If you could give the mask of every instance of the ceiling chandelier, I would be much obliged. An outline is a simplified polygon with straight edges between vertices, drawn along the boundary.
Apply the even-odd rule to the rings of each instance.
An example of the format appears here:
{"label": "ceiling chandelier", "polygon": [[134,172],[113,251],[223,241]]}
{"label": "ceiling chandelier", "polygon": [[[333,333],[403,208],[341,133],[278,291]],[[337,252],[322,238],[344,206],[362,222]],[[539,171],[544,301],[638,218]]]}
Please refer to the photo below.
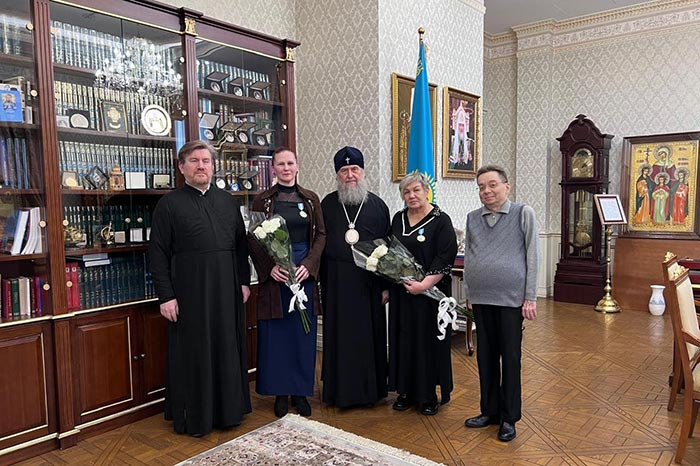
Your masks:
{"label": "ceiling chandelier", "polygon": [[136,92],[142,96],[152,94],[164,96],[170,96],[181,93],[183,88],[181,74],[176,72],[172,55],[172,48],[165,46],[159,46],[148,40],[140,37],[135,37],[112,49],[112,58],[104,58],[101,69],[96,71],[95,86],[112,89]]}

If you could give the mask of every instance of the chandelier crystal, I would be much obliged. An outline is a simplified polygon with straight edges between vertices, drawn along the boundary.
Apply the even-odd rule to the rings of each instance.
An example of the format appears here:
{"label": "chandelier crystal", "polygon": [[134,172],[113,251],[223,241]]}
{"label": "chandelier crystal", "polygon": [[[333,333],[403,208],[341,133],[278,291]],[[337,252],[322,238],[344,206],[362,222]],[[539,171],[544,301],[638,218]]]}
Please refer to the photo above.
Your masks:
{"label": "chandelier crystal", "polygon": [[170,96],[181,93],[183,88],[181,75],[176,72],[172,55],[172,48],[165,46],[159,46],[144,38],[135,37],[112,49],[112,57],[104,58],[101,69],[96,71],[95,86],[112,89],[136,92],[141,95],[153,95]]}

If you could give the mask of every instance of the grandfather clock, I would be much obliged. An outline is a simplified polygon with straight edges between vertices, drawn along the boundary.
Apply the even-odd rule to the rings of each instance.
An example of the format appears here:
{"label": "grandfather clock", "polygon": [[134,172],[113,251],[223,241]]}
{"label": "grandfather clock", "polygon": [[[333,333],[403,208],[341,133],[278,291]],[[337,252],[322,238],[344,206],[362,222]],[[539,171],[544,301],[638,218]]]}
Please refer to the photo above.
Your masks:
{"label": "grandfather clock", "polygon": [[605,255],[604,232],[595,209],[593,195],[607,192],[609,182],[608,178],[609,152],[613,135],[602,134],[593,122],[580,113],[568,127],[561,137],[557,138],[562,156],[561,249],[560,260],[557,265],[554,283],[554,300],[559,301],[586,304],[596,304],[604,292],[605,282]]}

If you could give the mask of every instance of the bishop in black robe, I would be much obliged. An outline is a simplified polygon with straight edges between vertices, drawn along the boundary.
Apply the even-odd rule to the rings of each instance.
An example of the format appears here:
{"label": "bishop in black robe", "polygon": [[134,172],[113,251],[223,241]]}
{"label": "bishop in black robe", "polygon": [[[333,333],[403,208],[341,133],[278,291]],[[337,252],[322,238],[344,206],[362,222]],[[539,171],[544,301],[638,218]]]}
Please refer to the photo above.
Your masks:
{"label": "bishop in black robe", "polygon": [[174,421],[174,431],[199,436],[208,433],[213,427],[226,428],[240,424],[244,414],[251,411],[247,369],[245,330],[245,313],[241,286],[249,284],[250,276],[245,228],[235,197],[211,185],[204,193],[188,184],[162,197],[153,213],[149,255],[153,280],[160,304],[177,298],[179,309],[177,321],[168,323],[167,381],[165,399],[165,418]]}
{"label": "bishop in black robe", "polygon": [[[336,191],[326,196],[321,204],[326,228],[326,246],[322,264],[321,274],[323,313],[323,330],[322,399],[325,403],[343,408],[371,404],[387,396],[386,312],[382,300],[382,291],[389,289],[389,284],[375,275],[356,266],[353,260],[350,246],[345,240],[348,222]],[[360,242],[388,236],[391,228],[388,208],[382,199],[369,192],[355,224]],[[349,205],[345,208],[350,219],[354,219],[360,205]]]}

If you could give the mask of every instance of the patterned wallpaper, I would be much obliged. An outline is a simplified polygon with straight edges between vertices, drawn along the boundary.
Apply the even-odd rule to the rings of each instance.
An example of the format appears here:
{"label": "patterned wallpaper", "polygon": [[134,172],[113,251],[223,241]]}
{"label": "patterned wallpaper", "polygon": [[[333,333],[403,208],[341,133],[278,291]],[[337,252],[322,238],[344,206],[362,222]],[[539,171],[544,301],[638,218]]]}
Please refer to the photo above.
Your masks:
{"label": "patterned wallpaper", "polygon": [[[517,144],[508,135],[499,140],[487,134],[484,140],[485,152],[489,153],[517,146],[506,159],[517,165],[516,198],[532,204],[537,211],[542,233],[560,233],[560,204],[561,157],[555,137],[560,136],[577,114],[582,113],[595,122],[601,131],[615,135],[612,143],[610,163],[610,192],[619,192],[622,140],[625,136],[697,130],[700,126],[700,62],[689,58],[696,56],[700,32],[697,27],[683,26],[672,29],[641,33],[558,49],[544,48],[521,53],[517,56],[485,61],[485,95],[503,95],[507,83],[517,83],[517,88],[509,91],[517,95],[517,106],[509,106],[509,101],[502,100],[500,108],[517,118]],[[497,124],[491,120],[491,113],[486,114],[485,129]],[[517,70],[509,64],[511,59],[517,61]],[[543,183],[543,173],[549,182]]]}
{"label": "patterned wallpaper", "polygon": [[517,198],[517,183],[515,159],[513,155],[516,151],[516,116],[517,62],[514,56],[511,56],[491,62],[486,62],[484,69],[484,74],[483,125],[482,164],[498,164],[505,168],[511,185],[511,198]]}
{"label": "patterned wallpaper", "polygon": [[263,3],[255,0],[247,0],[232,2],[222,2],[222,0],[164,0],[173,5],[187,7],[200,12],[207,16],[280,38],[297,39],[294,13],[296,0],[267,0]]}
{"label": "patterned wallpaper", "polygon": [[[697,57],[700,32],[697,26],[658,32],[563,50],[556,54],[553,70],[554,87],[552,97],[557,104],[553,106],[551,115],[553,136],[559,136],[578,113],[584,113],[605,133],[616,135],[612,142],[610,164],[610,192],[619,193],[622,161],[622,143],[625,136],[691,131],[700,129],[700,62],[693,57]],[[551,176],[558,183],[561,177],[561,156],[555,144]],[[558,205],[549,225],[550,231],[559,231],[559,210]]]}
{"label": "patterned wallpaper", "polygon": [[337,150],[347,145],[358,147],[365,156],[365,168],[370,185],[377,191],[380,171],[378,117],[379,108],[378,96],[379,68],[378,9],[377,2],[369,0],[357,0],[350,9],[346,2],[336,0],[324,2],[297,2],[296,11],[298,38],[302,44],[298,49],[296,58],[297,136],[297,147],[301,164],[300,181],[318,193],[322,197],[335,189],[335,175],[332,158]]}

